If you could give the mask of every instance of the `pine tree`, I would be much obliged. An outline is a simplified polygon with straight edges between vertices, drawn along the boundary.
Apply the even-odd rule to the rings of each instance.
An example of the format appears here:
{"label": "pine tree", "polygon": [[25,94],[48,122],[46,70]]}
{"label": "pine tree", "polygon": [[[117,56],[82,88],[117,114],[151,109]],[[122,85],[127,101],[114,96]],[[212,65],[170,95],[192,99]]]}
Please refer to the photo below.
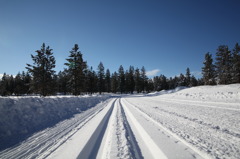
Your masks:
{"label": "pine tree", "polygon": [[141,90],[142,92],[146,91],[147,83],[148,79],[146,75],[146,71],[144,65],[141,69],[140,77],[141,79]]}
{"label": "pine tree", "polygon": [[231,51],[229,51],[228,46],[224,45],[222,45],[218,47],[216,55],[216,61],[215,66],[216,64],[216,69],[218,77],[218,83],[221,84],[230,84],[232,81],[231,72],[232,64],[231,60],[232,56],[231,55]]}
{"label": "pine tree", "polygon": [[117,72],[115,72],[112,74],[111,81],[111,90],[113,93],[117,93],[118,87],[118,76]]}
{"label": "pine tree", "polygon": [[18,73],[15,78],[14,80],[15,84],[14,94],[16,95],[20,95],[24,94],[23,90],[24,92],[24,78],[23,80],[24,77],[19,73]]}
{"label": "pine tree", "polygon": [[178,86],[187,86],[186,80],[185,76],[181,73],[179,77],[178,78]]}
{"label": "pine tree", "polygon": [[24,94],[30,94],[33,92],[30,90],[30,86],[32,82],[30,81],[32,81],[32,77],[30,75],[28,71],[23,78],[24,84],[24,92],[23,90]]}
{"label": "pine tree", "polygon": [[82,55],[82,54],[79,50],[78,44],[75,44],[71,51],[70,52],[69,58],[67,59],[65,59],[69,62],[64,64],[67,66],[68,66],[69,80],[69,86],[73,95],[79,95],[84,91],[85,81],[87,70],[87,62],[83,60]]}
{"label": "pine tree", "polygon": [[154,86],[153,81],[152,79],[148,79],[146,90],[148,93],[154,90]]}
{"label": "pine tree", "polygon": [[106,73],[105,83],[106,85],[106,92],[110,93],[111,89],[111,76],[109,68],[108,70],[107,68]]}
{"label": "pine tree", "polygon": [[170,89],[174,89],[176,87],[176,83],[175,78],[170,77],[168,81],[169,90]]}
{"label": "pine tree", "polygon": [[203,62],[204,66],[203,68],[202,66],[202,70],[203,80],[205,85],[215,85],[216,83],[215,78],[216,76],[215,67],[213,63],[212,55],[209,52],[205,54],[205,61]]}
{"label": "pine tree", "polygon": [[137,68],[136,68],[134,76],[135,78],[135,89],[137,92],[138,93],[142,92],[141,91],[141,83],[142,83],[140,75],[140,70]]}
{"label": "pine tree", "polygon": [[8,86],[9,88],[8,83],[8,79],[9,77],[5,72],[2,77],[2,80],[0,82],[0,92],[1,96],[5,96],[9,95],[8,92],[8,88],[9,90]]}
{"label": "pine tree", "polygon": [[106,91],[104,90],[105,86],[105,76],[104,67],[102,62],[100,62],[100,64],[98,66],[98,90],[99,94],[102,94],[102,92]]}
{"label": "pine tree", "polygon": [[189,67],[188,69],[187,67],[185,76],[186,80],[186,86],[190,86],[191,79],[191,75]]}
{"label": "pine tree", "polygon": [[128,84],[128,85],[127,88],[128,86],[128,91],[132,94],[133,94],[135,87],[134,72],[134,68],[135,67],[131,66],[129,68],[128,75],[127,73],[126,77],[127,75],[126,80]]}
{"label": "pine tree", "polygon": [[240,47],[238,43],[237,42],[233,50],[233,57],[232,62],[233,66],[232,69],[233,83],[240,83]]}
{"label": "pine tree", "polygon": [[125,92],[128,93],[130,92],[130,78],[128,77],[130,77],[129,74],[128,70],[126,70],[125,73]]}
{"label": "pine tree", "polygon": [[70,93],[70,90],[68,86],[69,76],[68,77],[68,72],[65,68],[64,70],[59,72],[58,74],[57,81],[58,92],[63,94],[66,95],[69,91]]}
{"label": "pine tree", "polygon": [[192,75],[190,81],[190,86],[194,86],[193,87],[198,85],[198,82],[196,78]]}
{"label": "pine tree", "polygon": [[86,84],[87,85],[87,89],[86,89],[88,93],[93,94],[97,89],[97,79],[95,71],[94,72],[92,66],[89,71],[88,69]]}
{"label": "pine tree", "polygon": [[46,48],[44,42],[41,48],[41,49],[36,51],[37,55],[31,55],[33,61],[33,65],[27,64],[27,65],[26,69],[32,74],[33,78],[32,83],[33,89],[35,93],[39,93],[40,95],[45,96],[50,95],[54,93],[53,90],[54,90],[52,86],[53,86],[54,82],[53,77],[55,73],[55,71],[53,70],[55,67],[55,59],[53,55],[52,50],[49,46],[47,47]]}
{"label": "pine tree", "polygon": [[11,75],[8,81],[8,93],[9,95],[13,95],[15,87],[15,84],[13,76]]}
{"label": "pine tree", "polygon": [[119,90],[121,94],[125,92],[125,74],[123,66],[121,65],[119,68],[118,72],[119,78],[118,76],[119,80],[118,78],[119,84]]}

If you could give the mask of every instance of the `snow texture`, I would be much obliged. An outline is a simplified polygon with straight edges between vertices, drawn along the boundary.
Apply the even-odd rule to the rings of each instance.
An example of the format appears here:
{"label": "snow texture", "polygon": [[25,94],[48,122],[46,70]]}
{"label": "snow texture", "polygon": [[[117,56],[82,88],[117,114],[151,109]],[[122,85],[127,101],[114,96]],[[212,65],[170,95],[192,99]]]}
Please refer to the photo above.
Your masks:
{"label": "snow texture", "polygon": [[93,96],[95,97],[87,96],[76,97],[70,96],[55,96],[51,97],[47,97],[43,98],[39,97],[0,97],[0,139],[1,143],[0,145],[0,149],[2,149],[15,144],[23,139],[28,136],[42,129],[52,126],[60,121],[71,117],[75,114],[82,112],[109,98],[109,96]]}
{"label": "snow texture", "polygon": [[[218,159],[222,158],[231,159],[239,159],[240,153],[240,84],[234,84],[230,85],[210,86],[203,86],[190,88],[182,87],[172,90],[157,92],[145,95],[146,94],[125,95],[106,100],[109,97],[77,97],[73,98],[61,97],[37,98],[36,97],[16,98],[1,98],[1,110],[6,110],[1,112],[5,120],[4,127],[10,123],[16,131],[27,129],[27,121],[30,123],[29,118],[33,119],[33,125],[39,122],[38,119],[42,115],[41,121],[52,120],[52,116],[62,118],[72,116],[72,118],[64,120],[52,127],[43,130],[36,133],[20,144],[16,146],[0,151],[0,158],[54,158],[87,158],[91,157],[98,158],[112,158],[116,159],[125,158],[158,158],[160,157],[170,159]],[[5,130],[5,135],[12,134],[13,130],[7,133],[8,129],[1,129],[1,133]],[[22,125],[18,125],[21,118],[29,120],[25,120]],[[30,117],[34,114],[38,115],[38,118]],[[9,114],[11,120],[4,114]],[[73,116],[76,112],[82,112],[77,114]],[[24,118],[27,113],[28,117]],[[18,115],[18,119],[14,117]]]}

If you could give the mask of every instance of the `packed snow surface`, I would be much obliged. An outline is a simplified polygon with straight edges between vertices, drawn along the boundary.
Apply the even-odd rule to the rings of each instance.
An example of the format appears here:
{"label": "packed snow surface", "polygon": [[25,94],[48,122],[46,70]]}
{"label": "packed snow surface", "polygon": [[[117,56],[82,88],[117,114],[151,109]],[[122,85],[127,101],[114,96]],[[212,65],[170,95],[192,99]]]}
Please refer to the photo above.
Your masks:
{"label": "packed snow surface", "polygon": [[[64,120],[53,126],[38,132],[31,136],[20,144],[14,146],[4,150],[0,151],[0,158],[86,158],[102,158],[106,159],[117,158],[131,158],[194,159],[209,158],[218,159],[222,158],[233,159],[239,159],[240,153],[240,84],[235,84],[231,85],[207,86],[188,88],[181,87],[174,90],[170,90],[152,93],[144,95],[127,95],[115,97],[96,102],[95,96],[88,100],[85,104],[81,104],[81,110],[71,118]],[[24,104],[20,102],[19,107],[26,107],[31,101],[30,99]],[[43,111],[54,116],[66,110],[62,109],[58,113]],[[60,98],[53,98],[60,105],[64,107]],[[18,100],[5,98],[4,100],[5,104],[8,100],[18,102]],[[18,118],[12,118],[11,123],[17,123]],[[25,115],[29,116],[28,112],[23,111],[21,118]],[[91,102],[83,111],[82,106]],[[11,107],[12,105],[8,103],[4,107]],[[16,127],[21,129],[21,123]],[[48,106],[56,107],[53,103]],[[73,99],[69,99],[71,104]],[[40,110],[35,112],[41,112]]]}
{"label": "packed snow surface", "polygon": [[25,137],[35,132],[40,130],[54,125],[60,121],[71,117],[75,114],[82,112],[109,98],[109,95],[102,96],[98,96],[81,96],[77,97],[71,96],[59,96],[45,97],[45,98],[33,96],[31,97],[28,96],[24,97],[0,97],[0,142],[1,140],[0,149],[15,143]]}

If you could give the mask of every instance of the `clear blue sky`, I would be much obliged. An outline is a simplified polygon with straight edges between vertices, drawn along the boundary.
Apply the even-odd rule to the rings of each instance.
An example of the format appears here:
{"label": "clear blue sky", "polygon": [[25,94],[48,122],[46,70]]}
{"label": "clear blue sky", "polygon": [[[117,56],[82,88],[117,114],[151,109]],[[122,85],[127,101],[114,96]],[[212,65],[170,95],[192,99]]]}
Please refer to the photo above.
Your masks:
{"label": "clear blue sky", "polygon": [[35,54],[36,50],[40,49],[43,42],[50,46],[53,50],[57,63],[56,71],[63,70],[66,59],[75,43],[78,44],[83,55],[84,60],[88,61],[88,65],[96,69],[101,60],[106,68],[109,68],[111,72],[117,71],[121,64],[126,70],[131,65],[141,68],[143,66],[149,71],[157,69],[161,71],[156,74],[163,74],[168,77],[180,74],[185,72],[188,66],[192,72],[200,72],[205,53],[209,51],[214,54],[219,45],[226,44],[232,49],[236,42],[240,42],[240,0],[132,0],[25,0],[0,0],[0,73],[16,74],[20,71],[25,71],[26,62],[32,64],[30,54]]}

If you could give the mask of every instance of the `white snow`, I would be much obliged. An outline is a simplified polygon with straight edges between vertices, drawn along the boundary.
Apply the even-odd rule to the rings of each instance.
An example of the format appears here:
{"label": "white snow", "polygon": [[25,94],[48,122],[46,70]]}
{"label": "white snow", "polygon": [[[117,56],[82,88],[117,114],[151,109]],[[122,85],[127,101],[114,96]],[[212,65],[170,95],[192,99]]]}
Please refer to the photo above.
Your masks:
{"label": "white snow", "polygon": [[[159,158],[159,157],[171,159],[188,159],[215,158],[238,159],[240,155],[240,84],[234,84],[230,85],[210,86],[203,86],[190,88],[182,87],[172,90],[157,92],[145,95],[125,95],[106,100],[109,97],[85,97],[73,98],[59,97],[39,98],[35,97],[13,98],[0,98],[0,114],[3,119],[0,119],[2,132],[6,135],[12,134],[13,130],[8,131],[7,127],[22,131],[27,128],[25,123],[20,122],[19,116],[29,122],[28,118],[33,120],[33,125],[37,123],[37,118],[44,121],[44,118],[49,121],[53,115],[59,117],[64,118],[69,115],[74,117],[63,121],[54,126],[43,130],[33,135],[19,145],[2,151],[0,151],[0,158],[77,158],[94,154],[96,158]],[[85,105],[86,110],[82,111]],[[36,115],[36,120],[32,115]],[[8,118],[5,114],[9,114]]]}
{"label": "white snow", "polygon": [[71,96],[55,96],[42,98],[40,97],[0,97],[0,117],[1,115],[0,122],[0,139],[2,143],[0,146],[0,148],[5,146],[2,144],[7,144],[10,142],[14,142],[15,138],[23,137],[30,134],[53,125],[60,121],[71,117],[75,114],[82,112],[109,98],[109,95],[105,96],[86,96],[82,97],[82,96],[77,97]]}
{"label": "white snow", "polygon": [[240,84],[234,84],[232,85],[208,86],[204,86],[182,89],[178,91],[172,91],[173,93],[166,91],[160,92],[161,95],[153,95],[139,98],[131,97],[125,99],[136,107],[140,111],[159,123],[174,134],[178,136],[193,147],[197,148],[201,152],[215,158],[238,158],[240,155]]}

